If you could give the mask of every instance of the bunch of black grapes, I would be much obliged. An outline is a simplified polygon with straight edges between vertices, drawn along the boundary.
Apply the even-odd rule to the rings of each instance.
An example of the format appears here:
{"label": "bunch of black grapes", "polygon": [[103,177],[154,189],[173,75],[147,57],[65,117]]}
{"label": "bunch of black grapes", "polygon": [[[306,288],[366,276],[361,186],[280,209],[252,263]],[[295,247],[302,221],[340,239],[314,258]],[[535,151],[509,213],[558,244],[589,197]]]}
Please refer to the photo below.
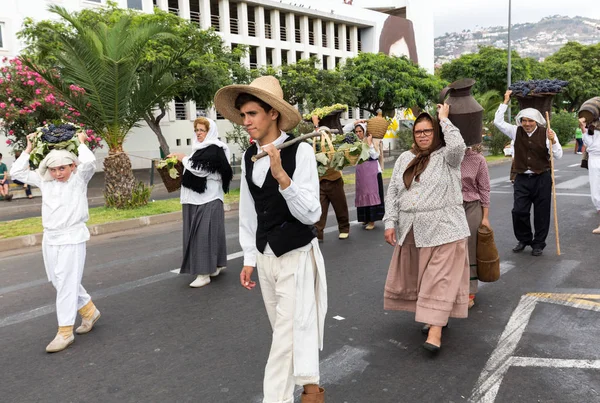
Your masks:
{"label": "bunch of black grapes", "polygon": [[345,143],[349,144],[353,144],[357,141],[357,137],[356,136],[353,132],[348,132],[350,133],[347,133],[343,141]]}
{"label": "bunch of black grapes", "polygon": [[57,125],[53,124],[49,124],[47,128],[45,127],[41,129],[42,133],[42,140],[48,143],[54,144],[70,140],[76,133],[76,128],[69,124],[63,124]]}
{"label": "bunch of black grapes", "polygon": [[514,95],[521,96],[526,96],[530,94],[536,94],[551,93],[555,94],[561,92],[563,88],[568,85],[568,81],[559,80],[553,79],[545,79],[541,80],[519,81],[509,86],[509,90],[512,90]]}

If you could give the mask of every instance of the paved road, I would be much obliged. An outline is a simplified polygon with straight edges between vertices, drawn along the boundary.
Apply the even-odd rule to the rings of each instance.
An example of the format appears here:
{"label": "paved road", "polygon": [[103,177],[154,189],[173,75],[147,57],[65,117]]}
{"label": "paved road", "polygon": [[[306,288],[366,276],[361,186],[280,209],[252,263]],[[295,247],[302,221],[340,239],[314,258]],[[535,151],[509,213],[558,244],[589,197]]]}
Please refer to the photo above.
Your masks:
{"label": "paved road", "polygon": [[[596,344],[600,338],[600,289],[598,272],[599,238],[590,233],[599,223],[588,196],[587,172],[574,166],[579,159],[569,153],[557,164],[558,204],[562,256],[556,257],[553,230],[543,256],[536,258],[527,253],[513,254],[514,239],[510,219],[512,197],[507,165],[491,167],[493,185],[491,219],[502,260],[503,277],[496,283],[483,285],[468,320],[453,320],[444,335],[442,353],[433,359],[420,347],[424,339],[412,314],[382,311],[383,286],[392,249],[384,243],[382,224],[369,233],[354,224],[348,241],[337,240],[334,216],[330,215],[329,230],[322,248],[326,260],[329,288],[329,307],[321,371],[329,402],[341,403],[404,402],[548,402],[575,403],[600,401],[600,351]],[[250,292],[239,287],[240,251],[236,233],[237,218],[234,212],[227,215],[229,266],[222,276],[203,289],[189,289],[190,277],[171,273],[181,260],[181,224],[167,224],[124,233],[95,237],[90,242],[84,283],[104,315],[91,334],[76,337],[75,343],[61,354],[49,355],[43,349],[55,333],[54,290],[45,280],[40,249],[33,248],[0,255],[0,402],[145,402],[260,403],[262,374],[270,343],[269,327],[259,289]]]}

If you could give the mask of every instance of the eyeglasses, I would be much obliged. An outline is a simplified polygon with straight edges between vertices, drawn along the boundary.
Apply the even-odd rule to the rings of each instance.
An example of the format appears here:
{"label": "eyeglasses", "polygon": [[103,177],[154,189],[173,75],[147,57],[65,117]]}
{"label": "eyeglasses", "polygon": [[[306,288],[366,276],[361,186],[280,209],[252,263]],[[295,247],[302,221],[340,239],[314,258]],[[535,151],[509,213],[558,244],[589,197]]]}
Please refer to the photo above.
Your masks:
{"label": "eyeglasses", "polygon": [[414,133],[416,138],[417,137],[428,137],[434,134],[434,129],[425,129],[423,130],[416,130]]}

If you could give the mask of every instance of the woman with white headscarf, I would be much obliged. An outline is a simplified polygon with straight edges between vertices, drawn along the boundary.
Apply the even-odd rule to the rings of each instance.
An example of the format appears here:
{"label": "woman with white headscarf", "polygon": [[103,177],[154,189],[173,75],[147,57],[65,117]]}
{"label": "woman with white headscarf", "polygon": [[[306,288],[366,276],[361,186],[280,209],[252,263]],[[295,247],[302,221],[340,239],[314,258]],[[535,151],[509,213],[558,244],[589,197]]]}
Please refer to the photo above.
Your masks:
{"label": "woman with white headscarf", "polygon": [[[512,91],[508,90],[505,94],[504,101],[497,110],[494,121],[495,126],[503,133],[514,140],[513,171],[516,175],[514,182],[514,201],[512,213],[514,234],[519,243],[512,250],[516,253],[523,251],[527,245],[532,247],[532,256],[540,256],[546,245],[545,241],[549,231],[551,212],[552,187],[550,153],[551,146],[554,158],[561,159],[563,151],[554,131],[546,128],[546,121],[540,112],[533,108],[527,108],[520,111],[515,118],[517,126],[504,121],[504,116],[507,109]],[[532,232],[530,214],[532,204],[534,208],[534,216],[535,234]]]}
{"label": "woman with white headscarf", "polygon": [[210,276],[216,276],[226,267],[227,259],[223,199],[224,193],[228,193],[233,174],[229,161],[230,153],[228,146],[219,140],[215,121],[205,118],[199,118],[194,121],[194,129],[196,136],[192,145],[193,153],[189,156],[182,154],[170,154],[182,162],[184,166],[181,191],[181,201],[183,213],[183,260],[180,272],[197,276],[190,286],[195,288],[204,286],[210,283]]}
{"label": "woman with white headscarf", "polygon": [[375,227],[375,222],[383,219],[385,211],[383,191],[382,168],[383,161],[380,157],[381,143],[381,139],[373,139],[368,132],[367,124],[365,120],[358,120],[353,123],[350,123],[343,127],[344,132],[348,132],[354,129],[354,132],[360,140],[366,142],[369,147],[369,160],[366,161],[356,166],[355,177],[355,205],[357,209],[357,220],[365,225],[365,230],[373,230]]}
{"label": "woman with white headscarf", "polygon": [[[597,127],[598,121],[595,122],[586,126],[585,118],[583,122],[580,119],[580,125],[583,135],[582,134],[583,143],[586,147],[586,151],[588,152],[588,167],[590,187],[592,202],[598,213],[600,216],[600,133],[595,133],[598,129]],[[600,225],[593,230],[593,234],[600,234]]]}

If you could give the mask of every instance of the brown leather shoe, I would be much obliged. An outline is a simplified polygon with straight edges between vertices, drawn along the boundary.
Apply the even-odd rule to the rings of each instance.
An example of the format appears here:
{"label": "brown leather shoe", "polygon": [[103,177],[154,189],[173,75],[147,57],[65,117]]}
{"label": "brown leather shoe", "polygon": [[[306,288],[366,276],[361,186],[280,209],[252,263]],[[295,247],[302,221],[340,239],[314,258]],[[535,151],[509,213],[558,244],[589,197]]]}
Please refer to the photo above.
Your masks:
{"label": "brown leather shoe", "polygon": [[323,388],[319,388],[319,393],[315,393],[307,394],[303,392],[301,396],[301,403],[324,403],[324,390]]}

